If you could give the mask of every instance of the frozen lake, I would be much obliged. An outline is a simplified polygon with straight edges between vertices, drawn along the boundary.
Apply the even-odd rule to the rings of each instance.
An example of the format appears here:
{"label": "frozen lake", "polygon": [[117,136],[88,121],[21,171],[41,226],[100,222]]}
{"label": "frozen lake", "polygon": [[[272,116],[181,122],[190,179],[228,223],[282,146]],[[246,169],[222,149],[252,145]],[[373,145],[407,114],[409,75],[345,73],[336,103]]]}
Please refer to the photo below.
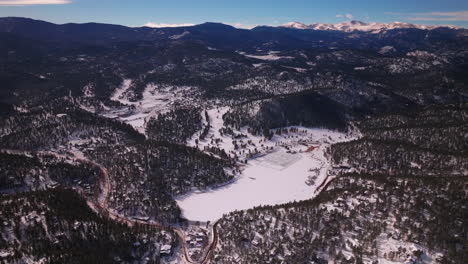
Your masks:
{"label": "frozen lake", "polygon": [[202,221],[213,221],[221,218],[223,214],[236,210],[248,209],[260,205],[278,204],[296,200],[303,200],[312,197],[314,188],[305,184],[307,177],[307,171],[313,161],[303,154],[287,154],[295,157],[292,164],[286,168],[266,160],[252,160],[246,168],[241,176],[233,183],[217,189],[202,193],[193,193],[187,196],[180,197],[176,200],[183,211],[183,216],[188,219]]}
{"label": "frozen lake", "polygon": [[[234,182],[222,187],[204,192],[194,192],[175,198],[182,211],[183,216],[189,220],[200,221],[214,221],[222,217],[222,215],[236,210],[243,210],[262,205],[272,205],[309,199],[313,197],[316,189],[326,177],[330,165],[324,154],[325,149],[332,143],[351,139],[342,133],[321,129],[308,129],[307,139],[313,138],[318,148],[306,153],[308,146],[291,144],[290,149],[293,153],[288,153],[282,146],[276,146],[273,152],[249,161],[243,172]],[[306,184],[309,176],[316,176],[315,184]],[[279,138],[275,136],[272,142],[287,141],[286,137]]]}

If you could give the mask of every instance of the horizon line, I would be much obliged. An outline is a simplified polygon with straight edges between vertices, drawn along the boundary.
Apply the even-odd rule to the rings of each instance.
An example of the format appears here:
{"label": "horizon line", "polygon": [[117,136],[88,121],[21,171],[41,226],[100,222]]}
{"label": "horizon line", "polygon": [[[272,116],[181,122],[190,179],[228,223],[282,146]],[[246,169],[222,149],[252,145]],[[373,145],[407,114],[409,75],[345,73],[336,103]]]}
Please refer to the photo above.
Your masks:
{"label": "horizon line", "polygon": [[[237,29],[242,29],[249,30],[258,27],[283,27],[291,23],[299,23],[308,26],[316,24],[335,25],[354,21],[363,23],[368,24],[376,23],[385,24],[400,23],[409,24],[417,26],[439,27],[443,27],[461,29],[468,29],[465,27],[447,24],[440,25],[436,24],[423,24],[407,22],[396,21],[390,22],[365,22],[361,20],[352,19],[337,23],[328,23],[316,22],[308,24],[294,20],[280,25],[264,24],[258,24],[251,27],[243,27],[237,23],[222,22],[212,21],[207,21],[199,23],[172,23],[156,22],[150,21],[142,25],[136,25],[136,26],[121,24],[102,22],[91,21],[87,22],[74,22],[72,21],[64,23],[60,23],[52,22],[48,20],[40,19],[30,17],[12,16],[6,16],[4,17],[0,17],[0,19],[10,18],[21,19],[27,19],[44,22],[56,25],[79,24],[95,24],[110,25],[126,27],[131,28],[141,28],[145,27],[154,28],[174,28],[191,27],[204,24],[210,23],[217,24],[221,24],[233,27]],[[156,26],[150,26],[150,24],[154,24]]]}

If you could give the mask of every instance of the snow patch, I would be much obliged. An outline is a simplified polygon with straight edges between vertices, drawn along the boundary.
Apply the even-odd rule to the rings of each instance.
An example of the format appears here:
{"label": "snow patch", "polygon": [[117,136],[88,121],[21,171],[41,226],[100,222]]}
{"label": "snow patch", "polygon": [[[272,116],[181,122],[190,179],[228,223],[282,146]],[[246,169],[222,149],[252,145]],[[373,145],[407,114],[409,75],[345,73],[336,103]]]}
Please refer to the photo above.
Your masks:
{"label": "snow patch", "polygon": [[190,32],[186,31],[184,31],[184,32],[178,35],[173,35],[169,37],[170,39],[175,40],[179,39],[185,36],[190,34]]}
{"label": "snow patch", "polygon": [[130,102],[125,95],[126,93],[129,89],[131,85],[132,81],[129,79],[125,79],[120,87],[116,89],[114,93],[111,97],[110,99],[114,101],[117,101],[123,104],[129,104]]}
{"label": "snow patch", "polygon": [[282,66],[282,67],[295,70],[295,71],[300,72],[305,72],[308,70],[304,68],[294,67],[286,66]]}
{"label": "snow patch", "polygon": [[392,46],[385,46],[381,48],[378,53],[383,55],[391,52],[395,52],[397,50]]}
{"label": "snow patch", "polygon": [[237,52],[240,54],[246,57],[269,61],[274,61],[282,59],[292,59],[295,57],[287,56],[279,56],[280,51],[269,51],[267,55],[256,55],[248,54],[244,52]]}

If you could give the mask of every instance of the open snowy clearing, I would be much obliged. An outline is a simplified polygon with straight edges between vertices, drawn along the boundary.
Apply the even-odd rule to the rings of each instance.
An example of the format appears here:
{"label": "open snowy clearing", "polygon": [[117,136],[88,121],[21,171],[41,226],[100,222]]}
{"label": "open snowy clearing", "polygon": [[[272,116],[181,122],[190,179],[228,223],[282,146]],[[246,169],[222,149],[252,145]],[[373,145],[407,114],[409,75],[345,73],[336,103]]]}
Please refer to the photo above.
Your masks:
{"label": "open snowy clearing", "polygon": [[111,118],[116,118],[133,126],[137,130],[145,135],[146,122],[152,117],[158,114],[168,111],[177,105],[184,104],[182,103],[190,104],[196,98],[193,87],[183,86],[173,86],[149,84],[142,93],[142,99],[138,101],[129,101],[129,94],[134,93],[130,89],[133,81],[126,79],[118,89],[117,88],[110,100],[118,101],[127,107],[113,109],[103,114],[105,116]]}
{"label": "open snowy clearing", "polygon": [[[315,129],[300,127],[291,127],[293,132],[275,134],[271,140],[266,140],[262,137],[249,134],[244,128],[241,132],[248,137],[243,142],[251,141],[244,150],[234,148],[233,140],[229,135],[220,135],[219,130],[222,126],[222,115],[229,110],[225,108],[207,110],[210,120],[211,128],[206,141],[199,142],[198,147],[202,149],[207,146],[216,146],[225,150],[228,154],[246,158],[245,152],[255,149],[260,150],[253,158],[249,159],[242,172],[233,182],[224,186],[203,192],[194,192],[175,198],[185,218],[195,221],[214,221],[222,217],[222,215],[236,210],[243,210],[262,205],[272,205],[309,199],[313,197],[315,191],[326,178],[331,165],[325,155],[325,150],[333,143],[351,140],[353,136],[325,129]],[[194,138],[188,143],[195,146]]]}
{"label": "open snowy clearing", "polygon": [[276,55],[280,53],[279,51],[271,51],[266,55],[254,55],[248,54],[244,52],[239,52],[237,53],[246,57],[253,58],[261,60],[270,61],[274,61],[282,59],[292,59],[295,57],[287,56],[282,56]]}

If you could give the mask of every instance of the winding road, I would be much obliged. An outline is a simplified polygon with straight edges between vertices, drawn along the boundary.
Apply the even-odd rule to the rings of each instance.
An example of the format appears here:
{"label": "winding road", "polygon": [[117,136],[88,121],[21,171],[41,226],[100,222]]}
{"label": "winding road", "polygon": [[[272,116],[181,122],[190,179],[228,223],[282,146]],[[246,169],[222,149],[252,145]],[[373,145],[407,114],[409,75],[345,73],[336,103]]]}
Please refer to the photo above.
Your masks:
{"label": "winding road", "polygon": [[[204,250],[199,260],[193,260],[189,254],[184,232],[181,228],[172,226],[166,226],[152,220],[148,221],[144,221],[128,217],[115,213],[108,206],[109,195],[111,187],[111,180],[107,168],[100,164],[85,157],[82,152],[75,150],[67,153],[68,155],[51,151],[33,151],[11,150],[2,149],[0,152],[17,155],[51,155],[59,159],[71,160],[75,162],[83,163],[91,165],[99,169],[101,173],[101,176],[98,181],[100,186],[100,193],[93,199],[89,199],[89,197],[84,197],[87,201],[88,206],[96,212],[115,221],[125,223],[129,226],[133,226],[136,224],[153,226],[162,229],[172,229],[177,235],[183,252],[182,256],[185,263],[192,264],[205,264],[209,263],[218,242],[217,231],[218,222],[214,223],[212,227],[212,237],[210,242]],[[82,194],[81,190],[78,190],[78,193]]]}
{"label": "winding road", "polygon": [[[0,150],[1,152],[10,154],[23,155],[52,155],[60,159],[70,160],[91,165],[99,169],[101,173],[101,177],[98,180],[100,192],[93,198],[85,197],[89,206],[96,212],[115,221],[125,223],[129,226],[133,226],[136,224],[143,225],[147,225],[162,229],[169,229],[174,231],[177,235],[180,242],[182,253],[181,255],[185,263],[192,264],[205,264],[209,263],[213,257],[218,241],[218,229],[219,221],[215,222],[212,226],[210,242],[208,244],[202,251],[202,256],[197,260],[193,260],[190,255],[186,241],[186,237],[184,232],[180,227],[165,225],[153,220],[145,221],[132,218],[115,213],[112,209],[109,208],[108,203],[111,186],[111,180],[107,168],[100,164],[85,157],[82,152],[77,151],[67,152],[67,154],[59,153],[51,151],[34,151],[36,152],[13,150]],[[337,178],[330,175],[329,174],[317,188],[314,196],[317,196],[328,187],[329,184]]]}

